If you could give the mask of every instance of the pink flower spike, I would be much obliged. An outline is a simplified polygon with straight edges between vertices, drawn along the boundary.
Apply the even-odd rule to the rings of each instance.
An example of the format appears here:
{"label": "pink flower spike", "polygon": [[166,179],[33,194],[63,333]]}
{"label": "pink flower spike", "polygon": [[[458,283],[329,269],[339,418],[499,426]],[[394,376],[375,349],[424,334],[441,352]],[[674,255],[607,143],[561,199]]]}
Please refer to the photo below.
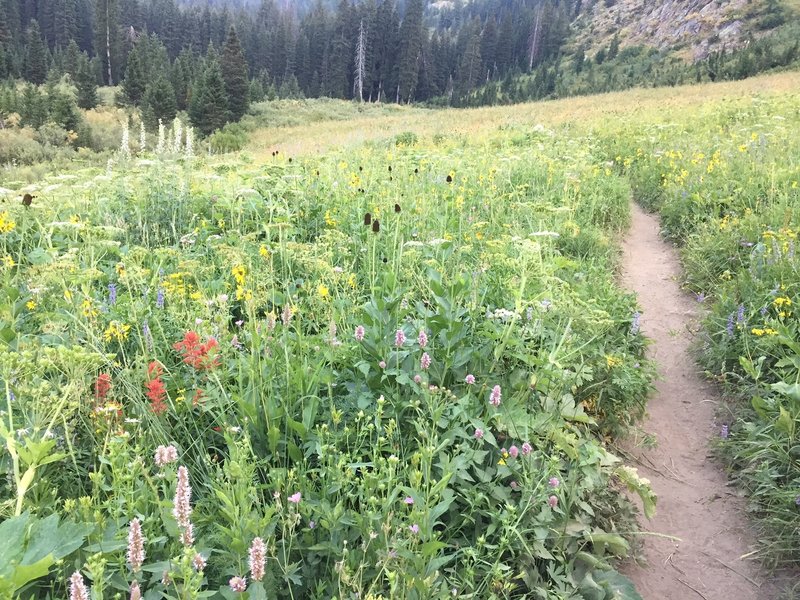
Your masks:
{"label": "pink flower spike", "polygon": [[89,592],[84,582],[83,577],[80,571],[75,571],[70,578],[70,600],[89,600]]}
{"label": "pink flower spike", "polygon": [[196,553],[192,560],[192,565],[195,570],[199,572],[204,570],[207,564],[206,560],[200,553]]}
{"label": "pink flower spike", "polygon": [[141,600],[141,592],[140,587],[137,581],[133,581],[130,587],[130,593],[129,600]]}
{"label": "pink flower spike", "polygon": [[178,468],[176,490],[173,505],[173,514],[179,526],[184,529],[190,525],[190,518],[192,510],[190,502],[191,498],[191,488],[189,482],[189,474],[187,468],[183,465]]}
{"label": "pink flower spike", "polygon": [[251,579],[254,581],[261,581],[263,578],[265,573],[266,547],[262,538],[256,536],[252,542],[249,551],[249,564]]}
{"label": "pink flower spike", "polygon": [[246,582],[246,578],[237,576],[231,578],[229,582],[229,586],[232,591],[238,593],[242,593],[246,591],[247,586]]}
{"label": "pink flower spike", "polygon": [[300,492],[296,492],[296,493],[288,497],[288,501],[294,504],[299,504],[301,500],[301,494]]}
{"label": "pink flower spike", "polygon": [[484,431],[480,428],[476,428],[474,433],[474,437],[479,440],[483,438],[484,434]]}
{"label": "pink flower spike", "polygon": [[555,495],[551,495],[548,499],[548,504],[551,508],[555,508],[556,507],[558,503],[558,499]]}
{"label": "pink flower spike", "polygon": [[530,443],[526,442],[522,444],[522,453],[525,457],[526,456],[532,452],[532,447]]}
{"label": "pink flower spike", "polygon": [[402,347],[406,340],[405,332],[402,329],[398,329],[395,334],[395,346],[398,347]]}
{"label": "pink flower spike", "polygon": [[514,445],[512,445],[509,449],[509,455],[513,458],[517,458],[519,454],[519,449]]}
{"label": "pink flower spike", "polygon": [[141,568],[145,558],[144,539],[142,532],[141,524],[138,518],[134,518],[131,522],[129,528],[127,554],[127,560],[131,567],[132,573],[137,573]]}
{"label": "pink flower spike", "polygon": [[360,342],[364,340],[365,334],[365,328],[360,325],[356,327],[354,335],[355,339]]}
{"label": "pink flower spike", "polygon": [[408,505],[412,505],[414,504],[414,500],[411,496],[407,496],[404,500],[404,503]]}
{"label": "pink flower spike", "polygon": [[420,366],[422,370],[427,370],[430,366],[432,362],[432,360],[430,356],[426,351],[422,356],[420,360]]}
{"label": "pink flower spike", "polygon": [[469,374],[465,376],[465,383],[469,385],[474,385],[476,380],[474,376],[475,375]]}
{"label": "pink flower spike", "polygon": [[502,394],[500,385],[495,385],[492,390],[490,397],[489,403],[493,406],[497,407],[501,404]]}
{"label": "pink flower spike", "polygon": [[426,333],[424,330],[420,330],[418,337],[418,343],[421,348],[425,348],[427,346],[428,342],[428,338]]}

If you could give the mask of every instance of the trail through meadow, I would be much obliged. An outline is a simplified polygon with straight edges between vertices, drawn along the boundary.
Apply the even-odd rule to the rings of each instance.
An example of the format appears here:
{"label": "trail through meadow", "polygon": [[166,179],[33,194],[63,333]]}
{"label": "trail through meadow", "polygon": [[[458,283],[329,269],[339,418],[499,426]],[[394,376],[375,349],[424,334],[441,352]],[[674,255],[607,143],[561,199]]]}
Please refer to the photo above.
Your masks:
{"label": "trail through meadow", "polygon": [[624,243],[623,284],[638,295],[643,311],[641,330],[653,341],[649,352],[658,365],[659,376],[643,430],[657,437],[656,447],[648,447],[639,440],[628,441],[627,448],[641,475],[650,479],[658,497],[657,515],[650,521],[642,523],[644,529],[657,535],[644,535],[646,565],[627,565],[626,574],[631,577],[645,600],[680,599],[731,600],[772,600],[778,595],[775,587],[759,569],[757,561],[743,558],[753,552],[755,544],[746,519],[744,502],[728,484],[721,466],[712,458],[709,443],[715,433],[714,414],[718,399],[712,386],[703,379],[689,352],[697,316],[697,303],[679,287],[680,265],[676,250],[660,238],[658,219],[634,204],[632,226]]}

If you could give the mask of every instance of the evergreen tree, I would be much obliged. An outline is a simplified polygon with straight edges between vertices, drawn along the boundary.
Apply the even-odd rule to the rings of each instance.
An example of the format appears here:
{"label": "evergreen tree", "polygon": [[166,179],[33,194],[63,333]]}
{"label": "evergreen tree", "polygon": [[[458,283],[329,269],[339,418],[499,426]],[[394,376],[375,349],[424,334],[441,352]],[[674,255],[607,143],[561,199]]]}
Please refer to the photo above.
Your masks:
{"label": "evergreen tree", "polygon": [[142,100],[142,118],[146,126],[151,129],[157,128],[159,118],[165,123],[171,122],[175,117],[177,113],[177,106],[175,92],[171,83],[164,75],[160,75],[152,82],[148,84]]}
{"label": "evergreen tree", "polygon": [[225,89],[225,84],[219,63],[215,60],[210,60],[207,65],[202,75],[193,85],[191,101],[189,107],[189,116],[192,123],[200,132],[207,135],[220,128],[228,121],[228,99]]}
{"label": "evergreen tree", "polygon": [[79,107],[85,109],[92,109],[98,104],[97,89],[97,76],[87,55],[83,54],[79,60],[79,66],[75,77],[75,81],[77,89],[77,95],[76,99]]}
{"label": "evergreen tree", "polygon": [[399,37],[400,45],[398,63],[398,78],[395,97],[398,102],[410,102],[413,98],[418,83],[419,61],[421,55],[424,30],[423,29],[423,0],[409,0],[403,20],[400,26]]}
{"label": "evergreen tree", "polygon": [[122,90],[127,101],[134,105],[139,105],[145,93],[149,78],[148,70],[146,65],[145,46],[141,43],[134,46],[133,50],[129,53],[125,73],[125,77],[122,83]]}
{"label": "evergreen tree", "polygon": [[247,110],[249,102],[248,93],[249,89],[248,68],[240,42],[235,30],[232,26],[227,36],[220,61],[220,65],[224,82],[224,90],[228,98],[228,109],[231,120],[238,121],[244,115]]}
{"label": "evergreen tree", "polygon": [[48,68],[47,64],[48,60],[46,47],[42,38],[39,26],[37,20],[32,20],[27,32],[27,41],[25,65],[25,78],[29,81],[36,84],[41,84],[45,82],[47,76]]}

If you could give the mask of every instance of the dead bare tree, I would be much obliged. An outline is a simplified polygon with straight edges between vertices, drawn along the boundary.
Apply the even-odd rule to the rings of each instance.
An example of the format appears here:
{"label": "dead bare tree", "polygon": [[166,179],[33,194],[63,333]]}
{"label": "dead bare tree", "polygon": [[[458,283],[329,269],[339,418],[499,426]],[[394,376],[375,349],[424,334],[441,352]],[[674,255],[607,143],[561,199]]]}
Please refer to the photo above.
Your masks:
{"label": "dead bare tree", "polygon": [[360,23],[359,35],[356,47],[355,62],[354,96],[357,96],[360,102],[363,102],[363,86],[366,68],[366,34],[363,21],[363,18]]}

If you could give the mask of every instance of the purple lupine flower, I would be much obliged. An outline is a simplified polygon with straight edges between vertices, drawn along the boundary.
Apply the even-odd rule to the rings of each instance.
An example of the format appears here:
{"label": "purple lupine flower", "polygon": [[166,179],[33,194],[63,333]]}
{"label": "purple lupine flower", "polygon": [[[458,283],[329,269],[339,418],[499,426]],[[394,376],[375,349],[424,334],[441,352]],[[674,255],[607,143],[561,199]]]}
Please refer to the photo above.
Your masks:
{"label": "purple lupine flower", "polygon": [[726,440],[728,439],[729,435],[729,427],[726,423],[721,426],[720,435],[721,439]]}
{"label": "purple lupine flower", "polygon": [[428,342],[428,338],[426,333],[424,330],[420,330],[418,336],[418,343],[421,348],[425,348],[427,346]]}
{"label": "purple lupine flower", "polygon": [[430,366],[432,362],[432,360],[430,356],[426,351],[422,356],[420,360],[420,366],[422,370],[427,370]]}
{"label": "purple lupine flower", "polygon": [[395,341],[394,343],[396,347],[400,347],[405,343],[406,339],[406,338],[405,334],[402,329],[398,329],[395,334]]}
{"label": "purple lupine flower", "polygon": [[163,288],[159,288],[157,292],[156,307],[159,309],[163,309],[164,307],[165,292]]}
{"label": "purple lupine flower", "polygon": [[737,309],[736,323],[740,326],[745,324],[745,308],[744,304],[740,304]]}
{"label": "purple lupine flower", "polygon": [[763,306],[759,311],[761,316],[764,317],[767,315],[768,311],[768,306]]}
{"label": "purple lupine flower", "polygon": [[363,341],[363,340],[365,336],[365,328],[361,325],[360,325],[356,327],[354,335],[355,339],[359,342]]}
{"label": "purple lupine flower", "polygon": [[496,407],[500,405],[501,403],[502,394],[500,385],[495,385],[492,390],[489,402],[491,405]]}
{"label": "purple lupine flower", "polygon": [[113,307],[117,301],[117,287],[115,283],[109,283],[108,286],[109,297],[108,298],[108,304]]}
{"label": "purple lupine flower", "polygon": [[726,329],[727,336],[730,338],[734,337],[735,313],[730,313],[727,320]]}
{"label": "purple lupine flower", "polygon": [[641,314],[639,311],[635,311],[632,316],[630,331],[634,335],[638,334],[640,330],[640,322]]}

